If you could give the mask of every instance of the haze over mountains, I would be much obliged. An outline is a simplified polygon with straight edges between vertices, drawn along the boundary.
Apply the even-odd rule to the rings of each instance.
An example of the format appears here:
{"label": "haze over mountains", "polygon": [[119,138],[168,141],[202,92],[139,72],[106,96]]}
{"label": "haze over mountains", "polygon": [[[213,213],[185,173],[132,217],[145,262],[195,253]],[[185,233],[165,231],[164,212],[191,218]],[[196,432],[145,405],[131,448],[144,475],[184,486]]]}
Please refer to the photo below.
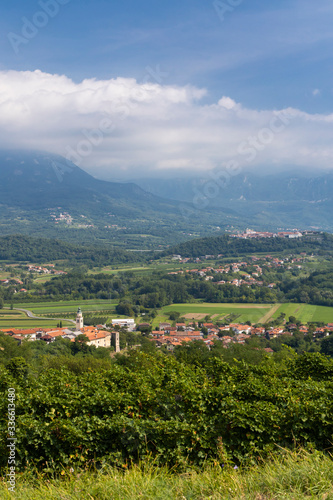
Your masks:
{"label": "haze over mountains", "polygon": [[[59,156],[43,152],[21,151],[0,151],[0,227],[2,234],[39,232],[44,235],[64,237],[71,239],[78,236],[78,229],[86,229],[85,239],[98,238],[110,240],[117,244],[124,234],[136,234],[139,241],[150,236],[152,246],[172,244],[185,239],[192,235],[199,236],[213,234],[218,229],[244,229],[249,226],[255,229],[271,229],[296,227],[300,229],[315,228],[322,230],[333,230],[331,217],[333,206],[333,173],[328,173],[317,176],[283,173],[261,176],[246,172],[230,177],[224,186],[213,182],[207,173],[207,178],[141,179],[128,183],[110,182],[96,179],[74,164]],[[70,212],[70,216],[61,221],[57,227],[54,222],[60,211]],[[127,245],[134,246],[124,239]]]}
{"label": "haze over mountains", "polygon": [[[224,183],[213,183],[212,176],[202,177],[164,179],[148,178],[134,180],[140,187],[158,196],[203,206],[209,210],[230,209],[237,213],[244,222],[252,216],[252,224],[262,229],[269,225],[307,227],[314,226],[321,229],[332,230],[333,226],[331,214],[333,210],[333,172],[323,173],[319,175],[309,172],[285,172],[273,174],[260,175],[247,172],[232,176]],[[222,174],[220,178],[224,180]]]}
{"label": "haze over mountains", "polygon": [[132,217],[152,209],[157,213],[166,213],[174,211],[176,204],[159,198],[149,193],[133,183],[118,183],[108,182],[96,179],[74,164],[60,156],[43,152],[14,151],[0,151],[0,201],[2,205],[21,207],[25,209],[48,208],[60,206],[64,209],[79,211],[83,209],[90,210],[95,213],[109,211],[116,215]]}
{"label": "haze over mountains", "polygon": [[12,234],[16,233],[60,238],[68,240],[87,242],[94,240],[112,242],[115,246],[120,244],[128,248],[154,248],[162,245],[175,243],[186,239],[186,231],[200,235],[211,234],[213,228],[207,214],[202,214],[201,221],[184,218],[178,202],[157,197],[133,183],[110,182],[97,179],[63,157],[45,152],[25,151],[0,151],[0,234]]}

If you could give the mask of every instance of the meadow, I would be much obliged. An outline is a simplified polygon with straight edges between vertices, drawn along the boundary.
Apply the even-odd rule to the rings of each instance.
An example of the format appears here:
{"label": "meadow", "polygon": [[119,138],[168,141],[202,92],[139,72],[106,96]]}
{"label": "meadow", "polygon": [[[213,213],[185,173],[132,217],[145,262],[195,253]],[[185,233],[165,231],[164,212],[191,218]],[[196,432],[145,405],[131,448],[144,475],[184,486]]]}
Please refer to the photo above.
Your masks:
{"label": "meadow", "polygon": [[282,304],[274,314],[272,318],[277,318],[281,313],[285,313],[287,319],[291,316],[293,316],[302,323],[315,322],[333,323],[333,308],[329,307],[295,303],[289,303],[285,304]]}
{"label": "meadow", "polygon": [[303,323],[316,322],[333,323],[333,307],[316,306],[305,304],[292,303],[280,304],[250,304],[228,303],[219,304],[205,303],[192,303],[190,304],[176,304],[164,307],[159,312],[154,321],[154,327],[160,322],[168,320],[168,313],[172,311],[179,312],[184,319],[202,320],[206,316],[210,316],[212,320],[222,320],[228,316],[233,314],[234,322],[244,323],[249,320],[252,324],[261,323],[265,323],[271,320],[279,317],[281,313],[285,313],[287,319],[291,316],[295,316],[295,318]]}
{"label": "meadow", "polygon": [[250,321],[254,323],[260,322],[261,318],[268,314],[273,306],[270,304],[261,305],[257,304],[239,304],[235,303],[231,304],[201,303],[190,304],[177,304],[164,307],[161,311],[165,317],[169,312],[174,311],[178,312],[187,319],[202,320],[207,314],[214,320],[221,320],[231,314],[237,316],[237,321],[242,322]]}

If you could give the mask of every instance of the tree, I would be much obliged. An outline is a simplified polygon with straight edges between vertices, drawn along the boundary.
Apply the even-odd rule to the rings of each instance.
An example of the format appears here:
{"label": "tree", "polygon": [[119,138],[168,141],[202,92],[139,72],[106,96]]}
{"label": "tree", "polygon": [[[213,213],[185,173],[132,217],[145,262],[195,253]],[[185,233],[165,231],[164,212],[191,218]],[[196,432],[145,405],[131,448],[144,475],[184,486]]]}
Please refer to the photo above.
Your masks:
{"label": "tree", "polygon": [[323,354],[329,355],[329,356],[333,357],[333,335],[329,335],[331,336],[324,338],[321,342],[321,347],[320,352]]}
{"label": "tree", "polygon": [[80,353],[84,354],[88,354],[92,352],[97,347],[93,346],[89,346],[88,347],[87,342],[89,342],[89,338],[84,334],[81,334],[76,337],[74,342],[71,343],[71,351],[73,355]]}
{"label": "tree", "polygon": [[177,321],[180,316],[180,313],[176,311],[170,311],[168,314],[170,320],[173,321]]}
{"label": "tree", "polygon": [[20,356],[11,359],[7,366],[8,371],[11,373],[14,378],[26,379],[24,378],[26,378],[28,374],[29,366],[24,358]]}
{"label": "tree", "polygon": [[127,316],[134,316],[134,312],[132,304],[130,302],[126,301],[127,302],[121,302],[116,306],[116,310],[117,314]]}

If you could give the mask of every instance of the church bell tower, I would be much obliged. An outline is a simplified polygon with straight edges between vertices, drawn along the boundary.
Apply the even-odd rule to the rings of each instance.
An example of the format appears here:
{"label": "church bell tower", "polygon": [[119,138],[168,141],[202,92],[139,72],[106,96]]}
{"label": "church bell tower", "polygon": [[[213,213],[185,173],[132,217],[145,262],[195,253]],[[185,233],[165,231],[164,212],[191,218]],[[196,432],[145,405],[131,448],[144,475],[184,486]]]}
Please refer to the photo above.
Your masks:
{"label": "church bell tower", "polygon": [[77,312],[76,321],[76,329],[77,331],[83,329],[84,324],[83,322],[83,318],[81,308],[79,307]]}

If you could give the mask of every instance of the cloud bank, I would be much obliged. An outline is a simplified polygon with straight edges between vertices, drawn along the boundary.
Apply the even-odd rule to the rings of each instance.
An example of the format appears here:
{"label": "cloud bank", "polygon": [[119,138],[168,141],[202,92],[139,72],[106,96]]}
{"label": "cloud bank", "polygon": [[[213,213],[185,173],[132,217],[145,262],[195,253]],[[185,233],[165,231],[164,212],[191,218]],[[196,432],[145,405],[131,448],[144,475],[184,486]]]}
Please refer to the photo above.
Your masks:
{"label": "cloud bank", "polygon": [[89,79],[76,83],[64,75],[47,74],[37,70],[32,72],[0,71],[0,147],[45,150],[62,155],[99,177],[114,178],[158,174],[180,170],[199,173],[216,168],[222,168],[227,162],[236,161],[239,166],[249,168],[266,165],[268,169],[280,168],[289,165],[317,169],[331,169],[333,165],[333,115],[309,114],[296,109],[274,110],[247,109],[230,97],[221,95],[219,102],[207,104],[208,90],[189,85],[181,87],[157,83],[148,78],[143,84],[129,78],[120,78],[109,80]]}

